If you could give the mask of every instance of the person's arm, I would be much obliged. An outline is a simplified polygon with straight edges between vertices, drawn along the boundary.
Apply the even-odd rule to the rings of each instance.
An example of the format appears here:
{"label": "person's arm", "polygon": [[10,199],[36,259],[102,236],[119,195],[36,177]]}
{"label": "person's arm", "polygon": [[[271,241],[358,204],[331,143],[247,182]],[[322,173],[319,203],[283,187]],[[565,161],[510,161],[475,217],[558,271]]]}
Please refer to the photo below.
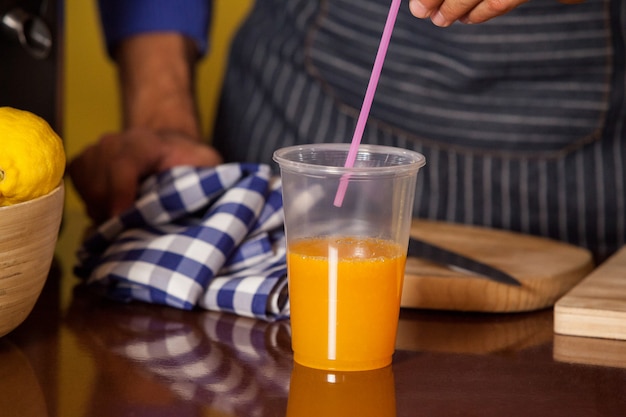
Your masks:
{"label": "person's arm", "polygon": [[114,56],[117,63],[122,97],[122,105],[125,129],[146,128],[156,132],[175,132],[200,141],[200,129],[194,93],[194,67],[198,51],[190,39],[175,33],[150,33],[131,37],[119,45]]}
{"label": "person's arm", "polygon": [[[513,9],[530,0],[409,0],[409,6],[412,14],[419,18],[430,18],[435,25],[442,27],[446,27],[458,20],[464,23],[482,23],[493,18],[507,13]],[[583,3],[586,0],[553,0],[568,4]]]}
{"label": "person's arm", "polygon": [[[142,3],[156,16],[170,16],[162,10],[154,11],[159,4],[165,9],[175,4],[178,8],[198,1],[194,0],[179,2],[152,0],[101,0],[108,7],[103,12],[108,50],[117,64],[122,102],[124,125],[121,132],[104,135],[70,162],[68,172],[78,192],[84,201],[88,214],[98,223],[122,212],[133,204],[140,182],[150,175],[179,165],[212,166],[222,163],[221,157],[214,149],[202,142],[194,95],[194,67],[199,54],[205,46],[195,37],[189,34],[187,25],[179,30],[167,22],[150,22],[134,26],[129,24],[129,16],[121,13],[121,9],[136,7]],[[127,11],[130,16],[147,16],[137,10]],[[174,23],[188,20],[172,17]],[[190,11],[186,10],[181,14],[188,15]]]}
{"label": "person's arm", "polygon": [[214,166],[221,163],[221,157],[215,150],[202,142],[195,103],[193,85],[193,69],[196,53],[192,43],[185,37],[174,33],[152,33],[132,37],[120,43],[114,55],[118,65],[124,117],[124,129],[118,133],[106,134],[71,161],[68,171],[77,190],[83,199],[89,216],[98,223],[122,212],[133,204],[140,182],[147,176],[179,165]]}
{"label": "person's arm", "polygon": [[98,2],[105,43],[109,54],[115,61],[118,68],[125,129],[138,127],[149,128],[155,131],[174,130],[196,138],[200,137],[194,94],[194,69],[196,61],[208,48],[207,35],[211,17],[212,1],[208,0],[115,0],[99,0]]}

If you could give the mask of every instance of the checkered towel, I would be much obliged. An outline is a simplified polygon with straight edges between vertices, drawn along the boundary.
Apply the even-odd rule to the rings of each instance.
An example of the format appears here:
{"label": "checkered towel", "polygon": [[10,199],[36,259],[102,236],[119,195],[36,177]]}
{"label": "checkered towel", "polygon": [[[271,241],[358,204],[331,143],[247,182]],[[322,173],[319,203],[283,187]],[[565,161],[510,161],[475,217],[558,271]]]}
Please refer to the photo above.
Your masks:
{"label": "checkered towel", "polygon": [[75,273],[89,284],[102,286],[110,297],[127,301],[138,300],[190,310],[197,307],[209,310],[224,311],[271,321],[289,316],[281,191],[279,178],[272,176],[270,166],[253,164],[226,164],[213,168],[179,167],[151,177],[143,183],[134,207],[103,224],[80,248]]}

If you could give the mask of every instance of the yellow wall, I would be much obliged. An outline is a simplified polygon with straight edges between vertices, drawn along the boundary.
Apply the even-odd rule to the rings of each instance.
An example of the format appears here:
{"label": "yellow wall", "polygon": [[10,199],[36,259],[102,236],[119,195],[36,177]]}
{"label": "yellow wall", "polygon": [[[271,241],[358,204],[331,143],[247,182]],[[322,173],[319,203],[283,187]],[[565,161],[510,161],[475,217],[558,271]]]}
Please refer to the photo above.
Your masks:
{"label": "yellow wall", "polygon": [[[104,132],[117,130],[120,124],[115,69],[105,54],[96,12],[96,0],[65,0],[65,38],[64,111],[63,132],[68,158],[72,158],[86,146],[97,139]],[[198,74],[199,102],[204,131],[208,132],[212,127],[217,98],[222,78],[227,51],[233,32],[252,6],[254,0],[215,0],[214,4],[213,23],[211,35],[211,50],[208,56],[201,62]],[[80,207],[80,203],[70,185],[67,203],[69,207]]]}
{"label": "yellow wall", "polygon": [[[65,0],[65,36],[64,107],[63,133],[68,158],[72,158],[86,146],[97,139],[103,132],[117,130],[120,122],[114,67],[105,55],[95,8],[96,0]],[[252,5],[253,0],[216,0],[211,38],[212,47],[209,55],[201,63],[198,74],[199,104],[205,133],[211,129],[227,51],[233,32]],[[57,406],[57,415],[82,417],[90,398],[96,376],[92,362],[94,359],[85,354],[70,331],[64,328],[61,336],[59,360],[66,363],[60,368],[67,370],[58,376],[60,397]],[[58,252],[72,256],[88,226],[86,217],[84,223],[73,221],[74,229],[63,228],[58,245],[71,247]],[[83,208],[70,182],[66,180],[67,188],[66,212],[72,215]],[[66,307],[71,302],[73,287],[77,282],[71,275],[70,268],[63,279],[62,302]],[[74,259],[63,259],[63,265],[73,265]]]}

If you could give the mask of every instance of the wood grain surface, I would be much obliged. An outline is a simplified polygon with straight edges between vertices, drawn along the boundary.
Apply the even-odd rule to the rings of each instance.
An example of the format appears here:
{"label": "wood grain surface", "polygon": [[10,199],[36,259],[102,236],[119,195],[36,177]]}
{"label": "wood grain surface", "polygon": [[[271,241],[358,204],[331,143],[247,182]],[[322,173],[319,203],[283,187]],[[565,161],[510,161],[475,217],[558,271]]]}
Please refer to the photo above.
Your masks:
{"label": "wood grain surface", "polygon": [[609,339],[573,336],[555,334],[553,341],[553,356],[556,361],[570,363],[619,368],[626,368],[626,341]]}
{"label": "wood grain surface", "polygon": [[602,264],[556,303],[554,312],[555,316],[554,329],[556,333],[566,335],[613,339],[626,340],[626,248],[623,248]]}
{"label": "wood grain surface", "polygon": [[444,248],[472,258],[508,273],[523,284],[519,287],[502,284],[474,275],[421,259],[411,258],[407,260],[404,286],[401,303],[402,307],[462,311],[491,312],[519,312],[536,310],[553,306],[558,299],[583,279],[594,267],[591,253],[584,249],[553,240],[507,231],[449,223],[417,220],[412,224],[411,235]]}
{"label": "wood grain surface", "polygon": [[30,313],[46,281],[53,258],[64,208],[64,185],[62,184],[47,195],[22,203],[0,208],[0,337],[8,333],[21,324]]}

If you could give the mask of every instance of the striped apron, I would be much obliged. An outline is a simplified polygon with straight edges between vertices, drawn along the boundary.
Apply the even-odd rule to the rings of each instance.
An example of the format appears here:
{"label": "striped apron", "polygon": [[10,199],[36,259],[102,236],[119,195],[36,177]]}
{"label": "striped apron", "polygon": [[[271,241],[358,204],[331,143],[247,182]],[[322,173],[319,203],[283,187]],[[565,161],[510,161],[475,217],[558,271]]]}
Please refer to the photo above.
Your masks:
{"label": "striped apron", "polygon": [[[626,3],[622,0],[589,0],[579,5],[565,5],[553,0],[532,0],[508,14],[482,24],[438,28],[429,21],[414,18],[404,3],[399,15],[362,142],[414,149],[427,157],[427,165],[419,174],[414,213],[416,217],[500,228],[553,238],[589,248],[600,261],[624,244],[626,233],[626,108],[625,67]],[[277,147],[316,142],[350,142],[391,0],[259,0],[234,40],[213,141],[228,161],[271,162],[272,153]]]}

